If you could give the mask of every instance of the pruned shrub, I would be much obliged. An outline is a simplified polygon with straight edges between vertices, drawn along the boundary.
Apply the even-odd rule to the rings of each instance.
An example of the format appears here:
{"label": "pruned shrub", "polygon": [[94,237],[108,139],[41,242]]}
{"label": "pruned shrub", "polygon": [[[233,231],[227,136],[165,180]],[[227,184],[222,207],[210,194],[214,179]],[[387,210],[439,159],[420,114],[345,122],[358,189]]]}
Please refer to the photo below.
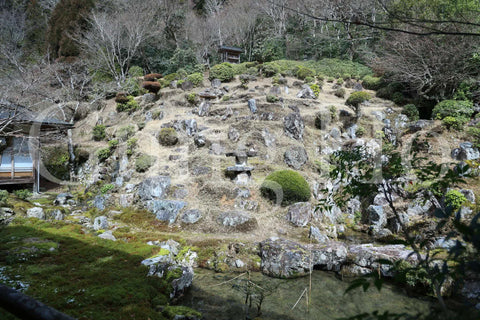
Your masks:
{"label": "pruned shrub", "polygon": [[128,125],[126,126],[120,127],[115,134],[118,139],[122,141],[125,141],[134,135],[136,131],[135,128],[136,127],[132,125]]}
{"label": "pruned shrub", "polygon": [[203,74],[201,73],[194,73],[187,76],[187,81],[190,81],[195,87],[202,86],[203,84]]}
{"label": "pruned shrub", "polygon": [[448,116],[442,119],[442,124],[448,129],[452,129],[460,131],[462,131],[464,126],[469,120],[469,118],[463,117],[461,116],[459,117]]}
{"label": "pruned shrub", "polygon": [[356,91],[358,92],[353,92],[348,98],[346,102],[346,105],[353,106],[354,108],[358,108],[358,106],[362,103],[371,99],[371,98],[370,94],[364,91]]}
{"label": "pruned shrub", "polygon": [[268,77],[272,77],[276,75],[280,72],[280,68],[277,63],[273,62],[268,62],[270,63],[264,63],[261,69],[262,71],[263,76]]}
{"label": "pruned shrub", "polygon": [[193,92],[186,94],[185,97],[188,103],[189,102],[190,104],[194,104],[198,101],[197,97],[197,94]]}
{"label": "pruned shrub", "polygon": [[295,76],[299,79],[303,80],[307,78],[307,77],[311,77],[311,78],[315,77],[315,71],[306,67],[300,65],[296,71]]}
{"label": "pruned shrub", "polygon": [[344,81],[344,79],[342,78],[338,78],[336,82],[338,85],[343,85]]}
{"label": "pruned shrub", "polygon": [[136,159],[135,164],[135,170],[138,172],[145,172],[155,163],[156,159],[155,157],[148,155],[142,155]]}
{"label": "pruned shrub", "polygon": [[451,189],[445,195],[445,206],[450,207],[454,210],[458,210],[467,200],[466,198],[460,191]]}
{"label": "pruned shrub", "polygon": [[105,125],[97,125],[93,127],[93,133],[92,131],[93,137],[93,139],[96,141],[100,141],[105,139],[106,135],[106,129]]}
{"label": "pruned shrub", "polygon": [[120,104],[124,104],[128,102],[129,100],[128,94],[124,92],[118,92],[115,97],[115,102]]}
{"label": "pruned shrub", "polygon": [[320,94],[321,90],[320,86],[317,84],[313,83],[309,85],[311,89],[314,93],[316,98],[318,98],[319,94]]}
{"label": "pruned shrub", "polygon": [[455,117],[461,117],[470,118],[474,112],[473,105],[472,101],[462,100],[444,100],[439,103],[433,108],[432,113],[432,118],[441,120],[448,116]]}
{"label": "pruned shrub", "polygon": [[131,112],[135,111],[140,108],[139,104],[138,103],[134,98],[133,96],[128,96],[128,101],[124,103],[117,103],[116,110],[119,112]]}
{"label": "pruned shrub", "polygon": [[234,71],[232,67],[229,63],[223,63],[215,65],[211,68],[210,73],[209,80],[218,79],[222,82],[227,82],[232,81],[235,75]]}
{"label": "pruned shrub", "polygon": [[150,73],[152,74],[148,74],[144,76],[144,81],[150,82],[153,81],[157,80],[161,78],[162,78],[162,74],[158,73]]}
{"label": "pruned shrub", "polygon": [[102,162],[106,160],[111,156],[111,152],[112,152],[110,148],[107,147],[105,148],[98,149],[96,154],[100,162]]}
{"label": "pruned shrub", "polygon": [[414,104],[408,104],[404,106],[403,107],[402,114],[406,115],[411,121],[415,121],[419,119],[419,112],[417,108]]}
{"label": "pruned shrub", "polygon": [[379,77],[375,77],[370,75],[366,75],[363,79],[362,84],[363,87],[367,89],[373,90],[377,90],[381,87],[382,81],[383,80]]}
{"label": "pruned shrub", "polygon": [[178,143],[178,140],[177,133],[174,128],[162,128],[159,133],[158,139],[161,145],[166,146],[172,146]]}
{"label": "pruned shrub", "polygon": [[344,88],[337,88],[334,92],[334,94],[336,97],[343,98],[345,97],[346,92]]}
{"label": "pruned shrub", "polygon": [[266,97],[266,101],[270,103],[274,103],[279,101],[279,98],[277,96],[273,95],[267,95]]}
{"label": "pruned shrub", "polygon": [[311,194],[309,186],[306,180],[299,173],[292,170],[281,170],[273,173],[266,177],[260,188],[261,194],[265,197],[278,203],[284,205],[297,202],[304,202],[310,199]]}
{"label": "pruned shrub", "polygon": [[161,87],[160,83],[156,81],[145,81],[142,83],[142,87],[148,91],[148,92],[156,94],[160,91]]}

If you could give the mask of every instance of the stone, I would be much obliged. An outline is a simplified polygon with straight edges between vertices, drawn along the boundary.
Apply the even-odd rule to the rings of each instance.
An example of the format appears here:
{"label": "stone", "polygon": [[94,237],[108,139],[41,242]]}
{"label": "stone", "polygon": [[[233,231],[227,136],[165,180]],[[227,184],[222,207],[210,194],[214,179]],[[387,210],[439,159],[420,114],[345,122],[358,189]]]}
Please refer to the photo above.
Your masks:
{"label": "stone", "polygon": [[138,194],[141,200],[145,201],[146,200],[161,199],[165,197],[170,186],[171,182],[170,177],[166,176],[155,176],[146,179],[139,184],[138,190]]}
{"label": "stone", "polygon": [[198,108],[198,114],[201,118],[202,117],[208,116],[211,105],[209,102],[205,101],[203,101]]}
{"label": "stone", "polygon": [[15,215],[15,212],[10,208],[6,207],[2,207],[1,209],[0,207],[0,225],[8,225],[13,219]]}
{"label": "stone", "polygon": [[49,211],[48,218],[50,219],[60,221],[64,220],[65,216],[63,212],[62,211],[58,209],[55,209],[50,212]]}
{"label": "stone", "polygon": [[183,82],[182,82],[181,86],[182,90],[187,91],[189,91],[193,89],[194,88],[194,84],[191,81],[187,80]]}
{"label": "stone", "polygon": [[188,204],[184,201],[172,200],[153,200],[147,202],[147,209],[156,215],[157,220],[168,222],[168,224],[172,224],[175,222],[178,215],[182,208],[183,208]]}
{"label": "stone", "polygon": [[288,166],[292,167],[297,170],[301,168],[308,160],[308,156],[306,151],[304,147],[300,146],[291,146],[285,151],[284,156],[284,161]]}
{"label": "stone", "polygon": [[106,204],[109,197],[108,195],[97,195],[94,197],[93,206],[99,210],[103,210],[106,208]]}
{"label": "stone", "polygon": [[339,139],[341,135],[341,131],[336,127],[333,127],[330,132],[329,135],[334,139]]}
{"label": "stone", "polygon": [[234,205],[235,209],[245,210],[250,211],[256,211],[258,208],[258,202],[254,200],[248,200],[240,198],[239,198],[235,200],[235,204]]}
{"label": "stone", "polygon": [[263,274],[273,277],[280,278],[292,278],[309,275],[310,267],[310,256],[306,247],[290,240],[272,238],[260,242],[261,269]]}
{"label": "stone", "polygon": [[195,119],[187,119],[189,120],[184,120],[184,124],[185,130],[188,136],[194,136],[197,132],[197,123]]}
{"label": "stone", "polygon": [[278,96],[282,94],[282,92],[280,86],[274,86],[270,88],[269,93],[271,95]]}
{"label": "stone", "polygon": [[207,174],[211,173],[212,169],[210,167],[202,166],[196,166],[191,170],[191,174],[194,176],[206,175]]}
{"label": "stone", "polygon": [[202,214],[200,210],[196,209],[189,209],[191,210],[186,210],[183,214],[181,218],[182,222],[188,224],[193,224],[197,222],[202,218]]}
{"label": "stone", "polygon": [[229,228],[240,229],[245,231],[253,229],[257,226],[257,222],[255,218],[252,217],[249,213],[242,211],[227,211],[229,212],[224,212],[219,215],[217,219],[217,222],[222,225]]}
{"label": "stone", "polygon": [[94,230],[98,231],[99,230],[104,230],[108,229],[109,226],[107,217],[105,216],[99,216],[94,219],[94,223],[93,226]]}
{"label": "stone", "polygon": [[262,131],[262,135],[264,143],[266,147],[270,147],[275,146],[276,140],[275,136],[271,133],[269,131],[266,127]]}
{"label": "stone", "polygon": [[315,93],[313,91],[308,85],[304,84],[302,87],[302,89],[298,92],[296,96],[297,98],[306,99],[316,99]]}
{"label": "stone", "polygon": [[176,199],[183,199],[187,197],[189,192],[188,191],[183,185],[177,185],[175,189],[174,189],[172,193],[172,197]]}
{"label": "stone", "polygon": [[204,147],[206,144],[206,140],[204,136],[202,135],[197,134],[194,138],[194,144],[199,148]]}
{"label": "stone", "polygon": [[219,143],[212,143],[210,147],[210,153],[213,153],[215,155],[221,155],[225,153],[225,148]]}
{"label": "stone", "polygon": [[286,217],[287,221],[298,227],[303,227],[307,225],[311,221],[312,217],[312,205],[308,202],[299,202],[289,206]]}
{"label": "stone", "polygon": [[426,200],[419,198],[420,199],[416,199],[409,203],[407,210],[407,215],[410,216],[419,216],[423,215],[428,214],[434,209],[434,205],[433,204],[430,200]]}
{"label": "stone", "polygon": [[354,124],[352,126],[348,127],[346,131],[349,138],[352,139],[356,139],[356,132],[358,128],[358,125]]}
{"label": "stone", "polygon": [[472,143],[470,142],[464,142],[460,144],[460,148],[452,150],[452,157],[456,159],[461,161],[466,160],[475,160],[480,158],[480,151],[476,148],[474,148]]}
{"label": "stone", "polygon": [[43,209],[44,208],[37,207],[33,207],[35,208],[28,209],[27,212],[27,217],[30,218],[35,218],[43,220],[47,219],[46,218],[45,213]]}
{"label": "stone", "polygon": [[445,237],[441,237],[437,239],[434,244],[434,248],[441,248],[449,250],[455,247],[457,243],[457,240],[453,239],[448,239]]}
{"label": "stone", "polygon": [[215,89],[216,89],[220,88],[222,84],[220,80],[218,79],[213,79],[211,82],[211,87]]}
{"label": "stone", "polygon": [[409,126],[409,130],[412,134],[413,133],[423,130],[427,128],[433,124],[433,121],[429,120],[424,120],[422,119],[410,124]]}
{"label": "stone", "polygon": [[59,193],[54,201],[54,205],[58,206],[62,206],[67,204],[67,201],[74,198],[74,196],[70,193]]}
{"label": "stone", "polygon": [[256,100],[254,99],[249,99],[248,102],[248,106],[252,114],[253,112],[253,114],[257,113],[257,111]]}
{"label": "stone", "polygon": [[176,84],[178,84],[177,80],[174,80],[170,82],[169,87],[171,89],[176,89],[178,85]]}
{"label": "stone", "polygon": [[142,96],[142,100],[144,104],[152,103],[156,101],[156,95],[152,93],[147,93]]}
{"label": "stone", "polygon": [[347,213],[351,216],[353,217],[356,213],[361,211],[361,201],[357,198],[351,198],[347,203]]}
{"label": "stone", "polygon": [[113,230],[109,230],[102,233],[103,234],[98,235],[98,237],[106,240],[116,241],[116,239],[114,235],[113,234]]}
{"label": "stone", "polygon": [[286,135],[294,139],[299,140],[303,140],[304,129],[305,127],[304,122],[302,118],[299,113],[294,112],[287,115],[284,119],[284,131]]}
{"label": "stone", "polygon": [[460,190],[459,190],[465,197],[467,200],[468,201],[472,203],[475,203],[475,195],[473,191],[474,190],[468,189],[462,189]]}
{"label": "stone", "polygon": [[385,212],[384,211],[382,206],[380,206],[370,205],[367,209],[366,213],[367,215],[367,222],[378,227],[382,227],[386,226],[387,222],[387,217]]}
{"label": "stone", "polygon": [[361,83],[357,82],[353,85],[353,90],[356,91],[363,91],[363,87]]}
{"label": "stone", "polygon": [[236,197],[239,198],[249,198],[251,195],[251,193],[249,189],[243,188],[236,188],[234,191]]}
{"label": "stone", "polygon": [[407,124],[409,120],[407,116],[403,114],[399,114],[394,120],[394,128],[398,131],[402,130],[407,127]]}
{"label": "stone", "polygon": [[119,197],[119,205],[124,208],[130,207],[133,205],[134,199],[134,194],[120,194]]}
{"label": "stone", "polygon": [[[235,179],[234,180],[235,184],[241,186],[246,186],[248,185],[250,181],[250,177],[248,173],[244,172],[241,173],[236,175]],[[248,168],[247,166],[246,168]]]}
{"label": "stone", "polygon": [[240,136],[240,134],[238,130],[234,128],[230,128],[229,133],[228,131],[228,136],[229,140],[234,141],[232,142],[237,142],[239,140]]}
{"label": "stone", "polygon": [[235,267],[238,268],[242,268],[246,265],[245,264],[242,260],[238,259],[236,259],[235,262]]}
{"label": "stone", "polygon": [[309,238],[313,238],[314,239],[319,243],[324,244],[322,243],[327,243],[331,240],[327,237],[329,236],[324,235],[317,227],[311,226],[310,229],[309,234]]}

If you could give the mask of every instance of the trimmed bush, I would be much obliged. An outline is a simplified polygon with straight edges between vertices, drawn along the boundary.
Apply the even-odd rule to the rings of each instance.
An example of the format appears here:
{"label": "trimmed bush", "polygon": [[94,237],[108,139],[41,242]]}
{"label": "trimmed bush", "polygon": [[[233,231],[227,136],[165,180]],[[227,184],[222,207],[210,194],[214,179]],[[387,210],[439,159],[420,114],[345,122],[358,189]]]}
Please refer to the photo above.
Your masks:
{"label": "trimmed bush", "polygon": [[417,108],[414,104],[408,104],[403,107],[402,114],[406,115],[411,121],[415,121],[419,119],[419,112]]}
{"label": "trimmed bush", "polygon": [[108,142],[109,148],[113,150],[117,148],[119,144],[119,141],[116,139],[112,139],[114,140],[111,140]]}
{"label": "trimmed bush", "polygon": [[150,73],[152,74],[148,74],[144,76],[144,81],[151,82],[151,81],[155,81],[161,78],[162,78],[162,74],[156,73]]}
{"label": "trimmed bush", "polygon": [[191,104],[195,104],[197,101],[197,94],[193,92],[191,93],[189,93],[185,95],[186,100]]}
{"label": "trimmed bush", "polygon": [[93,139],[96,141],[100,141],[106,138],[106,133],[105,129],[106,129],[105,125],[97,125],[93,127]]}
{"label": "trimmed bush", "polygon": [[452,129],[460,131],[462,131],[464,126],[469,120],[469,118],[463,117],[456,117],[448,116],[444,118],[443,118],[442,122],[444,126],[448,129]]}
{"label": "trimmed bush", "polygon": [[334,94],[336,97],[343,98],[345,97],[346,92],[344,88],[337,88],[334,92]]}
{"label": "trimmed bush", "polygon": [[315,77],[315,71],[306,67],[300,65],[296,71],[296,77],[302,80],[306,79],[307,77],[311,77],[311,78]]}
{"label": "trimmed bush", "polygon": [[279,98],[277,96],[273,95],[267,95],[266,97],[266,101],[270,103],[274,103],[279,101]]}
{"label": "trimmed bush", "polygon": [[370,94],[364,91],[356,91],[358,92],[353,92],[348,98],[346,102],[346,105],[353,106],[354,108],[358,108],[358,106],[362,103],[371,99],[371,98]]}
{"label": "trimmed bush", "polygon": [[320,85],[312,83],[314,84],[309,84],[309,85],[311,89],[314,93],[316,98],[318,98],[319,94],[321,91]]}
{"label": "trimmed bush", "polygon": [[260,188],[262,195],[267,198],[283,205],[298,202],[304,202],[310,199],[311,194],[309,186],[306,180],[298,172],[291,170],[281,170],[273,173],[266,177]]}
{"label": "trimmed bush", "polygon": [[467,200],[466,198],[460,191],[456,190],[449,190],[445,195],[445,206],[450,207],[454,210],[458,210]]}
{"label": "trimmed bush", "polygon": [[128,94],[124,92],[118,92],[115,97],[115,102],[117,103],[124,104],[128,102],[129,100]]}
{"label": "trimmed bush", "polygon": [[368,75],[364,77],[363,76],[362,86],[367,89],[373,90],[377,90],[381,87],[382,81],[383,80],[379,77],[376,77]]}
{"label": "trimmed bush", "polygon": [[158,139],[161,145],[166,146],[172,146],[178,143],[178,140],[177,133],[174,128],[162,128],[159,134]]}
{"label": "trimmed bush", "polygon": [[343,85],[344,81],[344,79],[342,78],[338,78],[340,79],[337,79],[336,83],[339,85]]}
{"label": "trimmed bush", "polygon": [[144,172],[145,172],[155,163],[156,159],[155,157],[148,155],[142,155],[136,159],[135,166],[136,171],[141,173]]}
{"label": "trimmed bush", "polygon": [[192,83],[195,87],[202,86],[203,84],[203,74],[201,73],[194,73],[187,76],[187,81],[193,82]]}
{"label": "trimmed bush", "polygon": [[161,84],[159,82],[155,81],[145,81],[142,83],[142,87],[151,93],[158,94],[161,88]]}
{"label": "trimmed bush", "polygon": [[474,112],[473,105],[472,101],[462,100],[444,100],[435,106],[432,112],[432,118],[441,120],[448,116],[455,117],[461,117],[470,118]]}
{"label": "trimmed bush", "polygon": [[210,73],[209,80],[218,79],[223,82],[227,82],[232,81],[235,75],[234,71],[232,67],[229,63],[223,63],[215,65],[211,68]]}
{"label": "trimmed bush", "polygon": [[103,162],[108,159],[111,155],[111,149],[107,147],[105,148],[99,149],[96,154],[100,162]]}
{"label": "trimmed bush", "polygon": [[138,103],[134,98],[133,96],[128,96],[128,101],[125,103],[118,103],[116,107],[117,112],[131,112],[135,111],[140,108],[139,104]]}
{"label": "trimmed bush", "polygon": [[262,68],[262,72],[265,77],[272,77],[280,73],[280,68],[278,64],[274,62],[271,62],[263,64]]}

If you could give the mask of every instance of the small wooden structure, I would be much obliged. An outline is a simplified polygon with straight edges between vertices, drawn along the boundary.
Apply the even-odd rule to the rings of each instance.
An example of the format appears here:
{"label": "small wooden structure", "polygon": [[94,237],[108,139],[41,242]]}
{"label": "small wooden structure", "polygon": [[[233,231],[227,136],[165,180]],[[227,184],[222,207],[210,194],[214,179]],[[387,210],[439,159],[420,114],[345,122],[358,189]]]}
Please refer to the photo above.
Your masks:
{"label": "small wooden structure", "polygon": [[[40,134],[58,130],[72,128],[72,124],[53,118],[42,118],[37,114],[25,107],[6,101],[0,101],[0,186],[4,185],[21,184],[33,184],[33,192],[39,192],[39,188],[40,176],[39,172],[40,164]],[[32,130],[33,126],[37,126],[38,130]]]}
{"label": "small wooden structure", "polygon": [[236,47],[222,46],[220,47],[219,47],[218,51],[221,55],[222,62],[236,63],[240,63],[240,54],[243,53],[243,49]]}

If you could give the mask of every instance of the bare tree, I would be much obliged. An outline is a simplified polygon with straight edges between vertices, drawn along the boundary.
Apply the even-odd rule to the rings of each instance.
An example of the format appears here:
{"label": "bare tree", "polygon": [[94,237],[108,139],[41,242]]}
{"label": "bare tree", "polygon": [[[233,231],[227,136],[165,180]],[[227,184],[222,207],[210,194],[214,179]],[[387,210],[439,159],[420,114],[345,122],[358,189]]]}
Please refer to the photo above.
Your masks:
{"label": "bare tree", "polygon": [[21,60],[23,55],[22,44],[25,38],[25,14],[19,11],[3,9],[0,13],[0,66],[5,69],[6,68],[13,67],[23,72],[24,70]]}

